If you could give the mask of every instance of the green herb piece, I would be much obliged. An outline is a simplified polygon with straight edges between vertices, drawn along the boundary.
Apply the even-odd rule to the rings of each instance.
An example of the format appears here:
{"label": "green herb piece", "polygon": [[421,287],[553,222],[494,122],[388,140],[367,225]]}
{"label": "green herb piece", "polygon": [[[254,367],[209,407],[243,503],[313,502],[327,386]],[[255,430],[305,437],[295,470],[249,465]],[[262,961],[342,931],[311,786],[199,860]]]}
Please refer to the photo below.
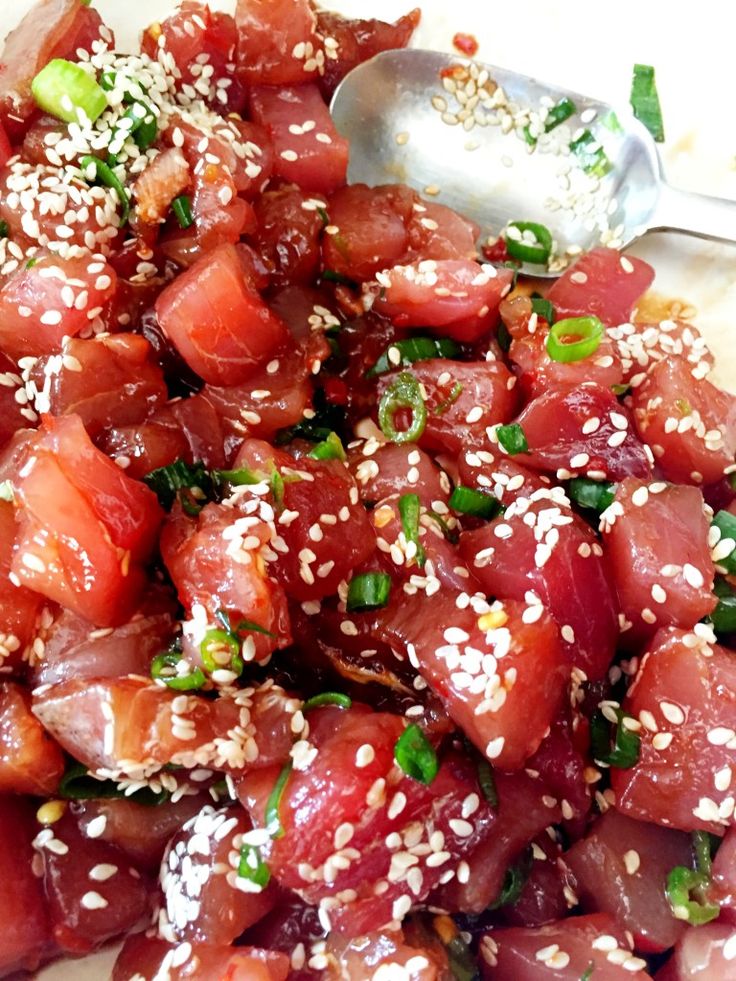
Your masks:
{"label": "green herb piece", "polygon": [[638,733],[626,728],[624,721],[633,718],[618,707],[614,710],[617,720],[612,740],[611,735],[611,723],[606,717],[601,710],[596,711],[591,720],[590,727],[591,749],[594,759],[598,762],[615,768],[628,769],[635,765],[639,758],[641,741]]}
{"label": "green herb piece", "polygon": [[477,766],[477,772],[479,785],[486,801],[491,807],[497,808],[499,804],[499,799],[492,768],[486,759],[479,759]]}
{"label": "green herb piece", "polygon": [[529,452],[529,449],[526,437],[522,427],[518,424],[510,424],[508,425],[500,426],[496,429],[496,433],[499,445],[510,455]]}
{"label": "green herb piece", "polygon": [[158,131],[158,125],[155,115],[149,106],[141,102],[134,102],[123,118],[128,118],[132,120],[132,124],[128,131],[141,151],[147,150],[155,141]]}
{"label": "green herb piece", "polygon": [[[545,121],[544,129],[546,133],[550,132],[573,115],[577,111],[574,103],[568,97],[562,97],[554,106],[549,109]],[[537,142],[537,138],[530,133],[530,128],[527,124],[524,131],[524,135],[527,143],[534,146]]]}
{"label": "green herb piece", "polygon": [[14,500],[14,492],[12,484],[9,480],[0,481],[0,500],[12,503]]}
{"label": "green herb piece", "polygon": [[184,230],[188,228],[193,224],[194,220],[191,209],[191,205],[190,198],[186,195],[181,195],[173,199],[171,206],[180,228]]}
{"label": "green herb piece", "polygon": [[[381,397],[378,408],[378,419],[381,430],[388,439],[396,443],[415,442],[420,438],[425,429],[427,418],[427,410],[419,383],[415,377],[408,372],[401,372],[387,388]],[[396,413],[403,408],[411,409],[411,422],[407,430],[397,431],[394,421]]]}
{"label": "green herb piece", "polygon": [[463,389],[462,383],[456,381],[453,384],[448,396],[434,407],[434,415],[443,415],[449,408],[459,397]]}
{"label": "green herb piece", "polygon": [[452,981],[479,981],[480,976],[475,958],[469,946],[459,932],[445,945]]}
{"label": "green herb piece", "polygon": [[210,673],[220,670],[232,671],[239,676],[244,668],[244,663],[240,653],[241,646],[238,638],[231,632],[214,628],[207,631],[200,645],[200,653],[205,669]]}
{"label": "green herb piece", "polygon": [[408,776],[426,785],[431,784],[437,775],[439,764],[435,750],[418,725],[412,723],[408,725],[397,741],[394,748],[394,756],[399,766]]}
{"label": "green herb piece", "polygon": [[207,472],[201,463],[190,465],[180,459],[169,465],[155,469],[143,477],[144,482],[157,496],[160,504],[166,510],[170,510],[180,491],[185,490],[194,490],[204,496],[211,483]]}
{"label": "green herb piece", "polygon": [[664,142],[665,137],[662,114],[655,78],[655,71],[652,66],[640,64],[634,64],[630,97],[630,102],[635,117],[640,120],[649,131],[656,142]]}
{"label": "green herb piece", "polygon": [[107,107],[107,99],[105,93],[93,76],[76,63],[62,59],[53,59],[35,76],[31,83],[31,92],[38,106],[51,115],[68,123],[78,123],[81,111],[93,124]]}
{"label": "green herb piece", "polygon": [[225,470],[217,469],[212,471],[212,477],[219,483],[226,483],[233,486],[254,485],[261,483],[265,480],[263,475],[250,470],[246,468],[237,468],[239,469]]}
{"label": "green herb piece", "polygon": [[419,497],[414,493],[408,493],[401,496],[398,503],[404,536],[407,542],[413,542],[416,547],[416,557],[417,565],[422,568],[426,560],[425,551],[420,541],[419,535],[421,508]]}
{"label": "green herb piece", "polygon": [[597,351],[604,336],[604,326],[598,317],[590,316],[563,319],[552,325],[546,342],[547,352],[552,360],[563,363],[577,362],[591,356]]}
{"label": "green herb piece", "polygon": [[449,506],[457,512],[488,520],[498,512],[499,503],[493,495],[476,489],[459,485],[453,491],[449,500]]}
{"label": "green herb piece", "polygon": [[712,521],[712,527],[716,527],[720,533],[720,538],[714,547],[715,559],[716,564],[728,574],[736,574],[736,516],[725,510],[719,510]]}
{"label": "green herb piece", "polygon": [[174,650],[170,650],[161,653],[154,657],[151,664],[151,677],[155,680],[163,681],[169,688],[180,691],[199,690],[204,686],[206,679],[204,674],[199,667],[195,666],[186,674],[178,674],[177,666],[182,657],[182,652]]}
{"label": "green herb piece", "polygon": [[9,235],[9,228],[8,223],[4,220],[0,220],[0,238],[7,238]]}
{"label": "green herb piece", "polygon": [[528,851],[520,860],[512,865],[506,870],[501,891],[495,901],[490,905],[488,909],[496,909],[513,904],[518,900],[531,870],[531,858]]}
{"label": "green herb piece", "polygon": [[88,769],[81,763],[73,762],[67,768],[59,784],[58,797],[69,800],[78,800],[124,798],[146,806],[156,806],[168,800],[170,795],[166,790],[156,793],[147,787],[142,788],[131,794],[126,794],[124,789],[120,789],[114,780],[100,780],[90,775]]}
{"label": "green herb piece", "polygon": [[604,177],[612,168],[612,164],[600,143],[589,130],[585,129],[581,135],[571,142],[569,146],[570,152],[576,156],[582,168],[585,172],[598,177]]}
{"label": "green herb piece", "polygon": [[390,372],[401,366],[406,366],[419,361],[435,358],[455,358],[459,352],[459,347],[454,341],[444,338],[433,338],[419,336],[393,342],[379,358],[371,369],[366,373],[366,377],[370,378]]}
{"label": "green herb piece", "polygon": [[705,891],[710,881],[710,876],[700,871],[681,866],[677,866],[670,871],[667,878],[666,895],[675,918],[683,920],[694,926],[702,925],[715,919],[720,914],[720,906],[705,899]]}
{"label": "green herb piece", "polygon": [[272,838],[282,838],[285,832],[279,815],[281,800],[294,764],[290,761],[283,766],[267,801],[265,811],[265,817],[266,829]]}
{"label": "green herb piece", "polygon": [[[553,244],[552,236],[546,226],[533,222],[512,221],[508,225],[504,236],[505,240],[507,253],[513,258],[523,262],[541,265],[546,265],[552,252]],[[534,241],[528,242],[522,238],[526,231],[533,236]],[[513,237],[507,233],[513,228],[518,231],[520,238]]]}
{"label": "green herb piece", "polygon": [[532,297],[531,302],[532,308],[532,312],[543,318],[550,327],[555,323],[555,312],[553,304],[547,299],[540,297]]}
{"label": "green herb piece", "polygon": [[125,224],[129,215],[130,208],[128,195],[121,181],[117,176],[112,168],[99,158],[91,155],[86,155],[80,158],[79,164],[85,177],[89,181],[100,183],[115,191],[121,208],[121,224]]}
{"label": "green herb piece", "polygon": [[353,288],[355,288],[357,284],[348,277],[334,270],[328,269],[324,269],[321,274],[322,280],[335,283]]}
{"label": "green herb piece", "polygon": [[241,846],[237,873],[239,877],[250,882],[257,887],[256,891],[261,891],[268,885],[271,875],[269,868],[262,858],[260,849],[253,845],[245,844]]}
{"label": "green herb piece", "polygon": [[386,606],[391,588],[391,579],[388,574],[380,572],[369,572],[354,576],[349,583],[346,607],[348,612],[372,610]]}
{"label": "green herb piece", "polygon": [[336,692],[324,692],[307,699],[302,706],[302,711],[307,712],[312,709],[328,706],[336,706],[345,709],[349,709],[352,705],[352,699],[348,696],[344,694]]}
{"label": "green herb piece", "polygon": [[591,981],[595,967],[594,963],[591,961],[581,976],[580,981]]}
{"label": "green herb piece", "polygon": [[314,459],[321,460],[326,460],[337,459],[343,461],[347,460],[347,456],[342,443],[336,433],[331,432],[326,439],[319,443],[309,452],[308,456]]}
{"label": "green herb piece", "polygon": [[599,481],[578,477],[571,480],[569,486],[569,495],[572,501],[584,508],[593,510],[600,514],[612,503],[615,497],[615,483]]}
{"label": "green herb piece", "polygon": [[714,586],[714,592],[719,601],[709,617],[714,630],[718,634],[736,633],[736,593],[724,579],[717,577]]}
{"label": "green herb piece", "polygon": [[512,338],[505,324],[501,321],[497,329],[496,338],[501,349],[504,353],[508,353],[512,342]]}

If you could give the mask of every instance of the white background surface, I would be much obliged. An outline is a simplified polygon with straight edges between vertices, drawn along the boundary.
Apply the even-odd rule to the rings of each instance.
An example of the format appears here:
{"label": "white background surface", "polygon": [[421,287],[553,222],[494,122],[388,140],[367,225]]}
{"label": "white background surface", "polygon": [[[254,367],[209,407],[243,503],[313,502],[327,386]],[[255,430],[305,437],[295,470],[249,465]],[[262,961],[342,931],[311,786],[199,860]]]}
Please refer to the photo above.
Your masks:
{"label": "white background surface", "polygon": [[[690,190],[736,198],[736,74],[733,70],[733,39],[736,34],[736,5],[728,0],[703,0],[697,5],[681,0],[618,0],[617,4],[598,5],[586,0],[526,0],[522,6],[492,0],[418,0],[425,13],[416,40],[418,46],[452,50],[451,41],[456,30],[474,34],[480,43],[478,58],[618,104],[627,104],[632,66],[637,61],[655,65],[667,139],[660,151],[670,183]],[[652,262],[657,269],[656,292],[690,301],[698,309],[696,320],[716,352],[718,382],[736,392],[736,247],[713,245],[677,236],[653,235],[631,250]],[[172,0],[95,0],[95,4],[117,35],[119,49],[130,49],[142,28],[172,9]],[[88,961],[54,966],[41,974],[45,981],[104,981],[114,958],[104,953]],[[414,5],[403,0],[335,0],[324,4],[354,16],[397,17]],[[32,5],[32,0],[0,0],[0,37],[4,35]],[[234,0],[221,0],[212,5],[231,10]]]}

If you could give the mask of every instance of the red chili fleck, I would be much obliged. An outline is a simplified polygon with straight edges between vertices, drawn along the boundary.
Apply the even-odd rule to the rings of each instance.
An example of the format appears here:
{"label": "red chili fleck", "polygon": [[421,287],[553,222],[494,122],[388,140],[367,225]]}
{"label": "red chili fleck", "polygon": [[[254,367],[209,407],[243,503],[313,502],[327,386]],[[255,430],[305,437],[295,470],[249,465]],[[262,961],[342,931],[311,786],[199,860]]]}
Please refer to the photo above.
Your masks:
{"label": "red chili fleck", "polygon": [[482,252],[485,259],[491,262],[499,263],[504,262],[509,260],[505,239],[500,235],[494,244],[490,245],[487,244],[482,246]]}
{"label": "red chili fleck", "polygon": [[479,45],[474,35],[458,32],[453,36],[453,44],[457,50],[469,57],[475,56],[478,50]]}

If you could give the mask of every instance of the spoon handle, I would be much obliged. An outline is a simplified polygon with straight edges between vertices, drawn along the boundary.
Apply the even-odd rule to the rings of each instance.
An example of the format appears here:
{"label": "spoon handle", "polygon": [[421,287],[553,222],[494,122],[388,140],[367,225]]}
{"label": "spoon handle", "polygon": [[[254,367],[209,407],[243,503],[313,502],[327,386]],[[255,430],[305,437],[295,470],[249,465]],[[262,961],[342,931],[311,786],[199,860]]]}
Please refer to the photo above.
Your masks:
{"label": "spoon handle", "polygon": [[648,224],[648,231],[660,230],[680,232],[704,239],[731,242],[736,242],[736,201],[728,199],[694,193],[675,188],[661,181],[659,198]]}

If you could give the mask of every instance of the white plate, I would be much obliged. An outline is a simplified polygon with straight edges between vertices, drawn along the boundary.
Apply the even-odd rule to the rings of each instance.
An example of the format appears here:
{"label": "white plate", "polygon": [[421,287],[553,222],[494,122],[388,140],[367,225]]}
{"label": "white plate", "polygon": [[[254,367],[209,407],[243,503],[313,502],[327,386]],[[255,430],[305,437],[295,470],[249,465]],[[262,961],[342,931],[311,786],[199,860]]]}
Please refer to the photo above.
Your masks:
{"label": "white plate", "polygon": [[[627,103],[632,65],[639,62],[655,65],[667,139],[661,150],[668,179],[677,187],[736,199],[736,130],[731,109],[735,88],[732,67],[732,40],[736,26],[736,7],[713,0],[702,0],[695,15],[690,0],[673,0],[666,6],[641,0],[620,0],[614,7],[596,8],[587,0],[524,0],[523,16],[502,5],[482,0],[417,0],[424,14],[415,42],[420,47],[451,50],[454,32],[473,33],[480,43],[478,57],[492,64],[513,69],[618,104]],[[709,244],[681,236],[653,235],[632,250],[656,266],[655,290],[666,297],[686,300],[697,309],[696,321],[716,354],[715,380],[736,393],[736,247]],[[116,33],[119,47],[131,49],[141,28],[172,10],[172,0],[95,0],[95,5]],[[108,976],[115,954],[106,952],[80,962],[53,965],[38,976],[45,981],[101,981]],[[354,16],[368,16],[394,19],[414,5],[406,0],[332,0],[324,5]],[[4,35],[32,5],[32,0],[0,0],[0,36]],[[231,10],[235,0],[217,0],[211,5]]]}

